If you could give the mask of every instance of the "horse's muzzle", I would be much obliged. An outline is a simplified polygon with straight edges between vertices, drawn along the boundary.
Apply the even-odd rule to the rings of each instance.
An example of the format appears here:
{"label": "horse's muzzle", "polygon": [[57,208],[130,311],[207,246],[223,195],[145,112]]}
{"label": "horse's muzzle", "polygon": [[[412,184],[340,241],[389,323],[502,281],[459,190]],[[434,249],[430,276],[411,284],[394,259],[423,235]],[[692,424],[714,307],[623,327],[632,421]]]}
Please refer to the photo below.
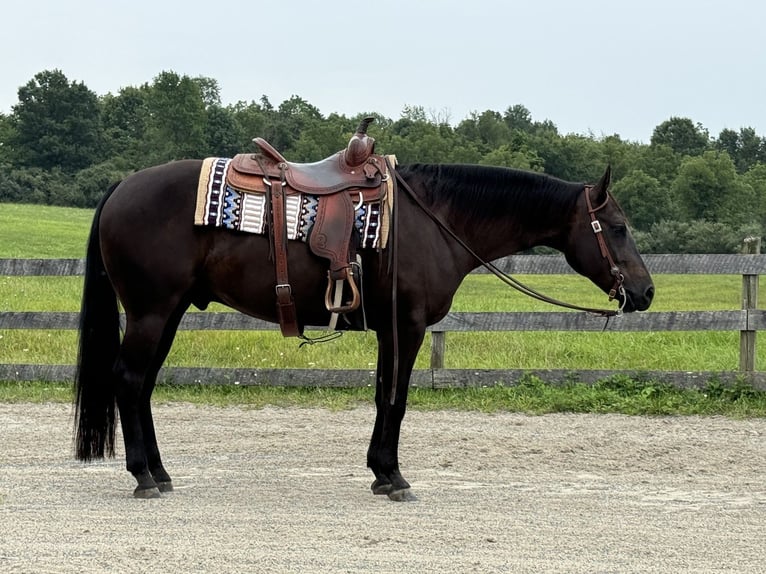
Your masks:
{"label": "horse's muzzle", "polygon": [[[625,289],[625,298],[623,312],[628,313],[636,311],[646,311],[650,306],[654,297],[655,290],[653,284],[649,284],[642,292],[636,292],[632,290]],[[624,301],[619,300],[620,304],[622,305]]]}

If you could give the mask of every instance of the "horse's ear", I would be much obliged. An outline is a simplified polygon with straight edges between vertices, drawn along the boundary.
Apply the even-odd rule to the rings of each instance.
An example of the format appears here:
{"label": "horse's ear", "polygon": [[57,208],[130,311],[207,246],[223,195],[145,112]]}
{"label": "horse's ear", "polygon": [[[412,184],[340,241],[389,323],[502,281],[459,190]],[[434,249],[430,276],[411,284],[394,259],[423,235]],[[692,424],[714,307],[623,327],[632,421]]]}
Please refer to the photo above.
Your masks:
{"label": "horse's ear", "polygon": [[611,180],[611,166],[608,164],[604,174],[602,176],[598,182],[594,187],[592,193],[594,194],[593,201],[598,204],[602,203],[606,200],[606,196]]}
{"label": "horse's ear", "polygon": [[611,179],[611,166],[609,163],[606,168],[605,172],[596,186],[608,191]]}

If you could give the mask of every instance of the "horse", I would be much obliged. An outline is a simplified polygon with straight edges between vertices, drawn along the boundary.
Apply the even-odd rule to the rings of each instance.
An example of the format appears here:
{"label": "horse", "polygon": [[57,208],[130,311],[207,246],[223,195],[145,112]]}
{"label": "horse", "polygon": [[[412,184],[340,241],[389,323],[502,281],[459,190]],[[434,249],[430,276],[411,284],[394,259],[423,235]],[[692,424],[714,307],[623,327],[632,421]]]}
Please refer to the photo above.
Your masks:
{"label": "horse", "polygon": [[[361,249],[363,305],[366,327],[375,331],[378,345],[375,398],[376,414],[365,462],[374,475],[371,491],[398,501],[416,498],[400,469],[398,453],[401,424],[406,410],[410,376],[427,328],[445,317],[461,281],[484,260],[491,261],[540,245],[561,251],[572,268],[614,298],[625,313],[648,309],[654,294],[654,285],[633,240],[624,212],[609,192],[610,167],[595,185],[565,181],[548,175],[506,168],[474,165],[414,164],[396,167],[393,238],[383,250]],[[174,490],[171,477],[163,466],[151,411],[151,398],[159,370],[170,349],[182,317],[192,304],[202,310],[214,301],[259,319],[277,322],[274,267],[268,237],[193,225],[196,192],[202,161],[186,159],[151,167],[132,174],[107,191],[96,208],[87,247],[75,387],[75,456],[82,461],[115,456],[115,425],[119,413],[127,468],[136,480],[134,497],[153,498]],[[296,313],[301,325],[327,325],[330,315],[325,305],[326,261],[313,254],[305,242],[289,241],[289,262]],[[120,337],[119,304],[125,312],[124,334]]]}

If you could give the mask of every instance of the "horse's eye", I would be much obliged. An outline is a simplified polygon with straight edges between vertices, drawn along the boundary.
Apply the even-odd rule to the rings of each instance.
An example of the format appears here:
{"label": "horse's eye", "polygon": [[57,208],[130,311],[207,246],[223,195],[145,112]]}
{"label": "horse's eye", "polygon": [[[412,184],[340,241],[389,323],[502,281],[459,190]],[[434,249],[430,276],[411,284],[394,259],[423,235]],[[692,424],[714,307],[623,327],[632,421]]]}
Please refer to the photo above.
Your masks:
{"label": "horse's eye", "polygon": [[620,225],[616,225],[612,226],[612,230],[615,234],[616,235],[622,237],[626,236],[627,232],[627,226],[623,224],[618,224]]}

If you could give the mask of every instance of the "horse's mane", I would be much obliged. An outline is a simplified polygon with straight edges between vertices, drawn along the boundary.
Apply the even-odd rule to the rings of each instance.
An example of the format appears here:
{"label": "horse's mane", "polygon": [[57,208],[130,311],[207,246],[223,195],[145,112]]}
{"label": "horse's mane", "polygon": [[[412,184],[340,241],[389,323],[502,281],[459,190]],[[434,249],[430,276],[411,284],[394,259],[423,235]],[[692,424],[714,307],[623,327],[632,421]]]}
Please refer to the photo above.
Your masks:
{"label": "horse's mane", "polygon": [[571,212],[582,185],[564,181],[548,175],[508,168],[459,164],[411,164],[398,168],[406,180],[421,183],[427,195],[422,198],[431,205],[449,204],[451,208],[471,219],[484,220],[512,212],[521,217],[544,217]]}

